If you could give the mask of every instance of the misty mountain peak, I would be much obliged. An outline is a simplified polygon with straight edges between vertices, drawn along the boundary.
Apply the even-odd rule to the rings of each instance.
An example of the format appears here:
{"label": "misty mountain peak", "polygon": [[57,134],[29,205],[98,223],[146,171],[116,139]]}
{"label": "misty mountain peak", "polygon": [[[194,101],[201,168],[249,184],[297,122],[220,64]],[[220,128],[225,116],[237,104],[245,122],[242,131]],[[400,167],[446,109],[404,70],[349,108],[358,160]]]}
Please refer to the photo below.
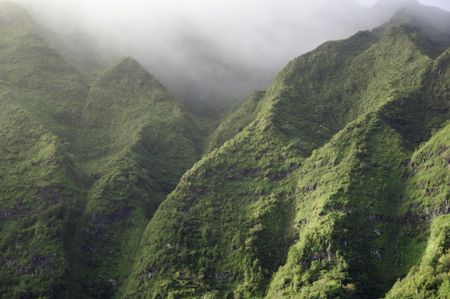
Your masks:
{"label": "misty mountain peak", "polygon": [[[422,38],[416,41],[422,49],[432,57],[436,57],[450,46],[450,12],[441,9],[436,7],[426,6],[412,0],[411,4],[398,9],[392,19],[387,23],[388,27],[404,24],[418,32]],[[433,51],[429,52],[431,48]]]}
{"label": "misty mountain peak", "polygon": [[132,57],[126,57],[122,59],[111,68],[108,72],[108,73],[115,78],[111,79],[120,80],[121,80],[125,78],[129,75],[133,73],[134,74],[138,73],[143,75],[147,75],[147,72],[142,65],[138,62]]}
{"label": "misty mountain peak", "polygon": [[426,24],[434,27],[433,29],[441,31],[448,31],[448,28],[450,28],[450,12],[444,10],[437,7],[423,5],[416,1],[412,1],[409,5],[404,5],[399,8],[394,16],[394,19],[408,19],[417,23]]}
{"label": "misty mountain peak", "polygon": [[135,59],[131,57],[125,57],[116,64],[106,71],[99,81],[100,84],[104,86],[110,86],[113,90],[120,89],[130,92],[143,92],[146,90],[154,91],[156,89],[166,92],[166,88]]}

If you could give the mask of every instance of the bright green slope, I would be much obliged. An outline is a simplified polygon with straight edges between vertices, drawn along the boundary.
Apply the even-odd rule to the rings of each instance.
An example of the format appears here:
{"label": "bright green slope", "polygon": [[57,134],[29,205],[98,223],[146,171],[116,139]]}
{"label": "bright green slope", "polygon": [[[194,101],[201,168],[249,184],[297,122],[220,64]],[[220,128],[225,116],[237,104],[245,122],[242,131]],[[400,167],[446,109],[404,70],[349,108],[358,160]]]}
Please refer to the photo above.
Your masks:
{"label": "bright green slope", "polygon": [[200,159],[208,126],[205,121],[194,117],[167,93],[166,89],[132,58],[121,59],[91,81],[84,77],[40,37],[32,20],[21,8],[0,2],[0,298],[234,298],[380,298],[445,298],[450,292],[449,272],[450,232],[450,167],[450,100],[448,92],[450,85],[450,18],[447,12],[413,5],[399,13],[391,22],[371,32],[360,32],[346,40],[329,42],[289,63],[266,92],[253,93],[236,111],[227,116],[205,142],[207,153]]}
{"label": "bright green slope", "polygon": [[[121,289],[117,297],[140,298],[381,298],[397,280],[412,272],[405,280],[397,283],[391,293],[418,280],[409,276],[425,274],[410,269],[431,255],[440,260],[435,263],[436,287],[442,282],[445,293],[444,269],[437,266],[446,262],[439,255],[449,247],[442,236],[445,219],[429,224],[444,211],[436,212],[416,226],[415,218],[407,217],[415,205],[408,206],[414,192],[408,170],[412,159],[422,150],[422,143],[445,135],[445,131],[433,135],[449,118],[449,52],[442,53],[449,44],[447,35],[435,35],[440,29],[435,24],[418,22],[415,8],[402,13],[390,26],[370,32],[361,32],[347,40],[330,42],[291,62],[279,75],[260,101],[255,119],[223,146],[209,153],[184,175],[176,188],[162,204],[148,225],[132,276]],[[430,172],[437,178],[424,182],[445,193],[431,197],[437,206],[444,204],[448,194],[449,179],[446,168]],[[444,244],[437,250],[433,244]]]}
{"label": "bright green slope", "polygon": [[450,125],[448,125],[438,132],[412,156],[408,169],[403,202],[399,211],[399,216],[404,219],[400,234],[400,261],[409,266],[407,277],[396,282],[386,298],[447,298],[450,294],[450,221],[449,217],[450,209],[449,197],[450,193],[450,137]]}

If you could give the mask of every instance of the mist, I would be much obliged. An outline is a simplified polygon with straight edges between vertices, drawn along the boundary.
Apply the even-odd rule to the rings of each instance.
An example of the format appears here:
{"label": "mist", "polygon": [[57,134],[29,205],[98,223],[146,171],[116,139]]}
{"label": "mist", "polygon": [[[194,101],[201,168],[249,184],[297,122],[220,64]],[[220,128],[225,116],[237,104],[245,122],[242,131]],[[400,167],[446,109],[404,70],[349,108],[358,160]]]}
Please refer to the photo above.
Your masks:
{"label": "mist", "polygon": [[[80,68],[89,71],[99,63],[116,59],[121,56],[133,56],[163,83],[176,97],[192,101],[215,101],[241,98],[253,90],[264,89],[288,61],[316,47],[325,41],[346,38],[359,30],[370,29],[388,20],[400,3],[408,0],[385,0],[389,5],[371,7],[375,1],[367,0],[244,0],[101,0],[16,0],[20,4],[28,9],[38,23],[54,34],[56,46],[62,48],[70,59],[77,61]],[[428,0],[429,4],[445,5],[446,1]]]}

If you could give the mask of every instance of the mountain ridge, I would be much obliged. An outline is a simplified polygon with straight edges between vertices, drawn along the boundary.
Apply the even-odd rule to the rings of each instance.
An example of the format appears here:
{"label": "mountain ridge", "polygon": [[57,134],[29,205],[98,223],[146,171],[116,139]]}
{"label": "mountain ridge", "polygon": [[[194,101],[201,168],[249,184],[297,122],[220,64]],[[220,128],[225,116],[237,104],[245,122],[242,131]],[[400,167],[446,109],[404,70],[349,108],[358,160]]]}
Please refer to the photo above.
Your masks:
{"label": "mountain ridge", "polygon": [[6,45],[0,48],[0,144],[0,298],[381,298],[403,298],[408,297],[441,298],[450,292],[449,262],[450,236],[448,221],[449,205],[450,67],[450,37],[443,29],[450,20],[450,14],[444,12],[430,21],[430,9],[412,3],[386,24],[371,31],[360,32],[345,40],[331,41],[289,62],[266,91],[255,92],[211,131],[211,121],[190,113],[183,103],[173,98],[159,81],[131,57],[124,57],[93,77],[81,74],[37,33],[26,11],[1,3],[15,18],[12,28],[2,25],[6,10],[0,10],[0,36]]}
{"label": "mountain ridge", "polygon": [[[197,298],[202,296],[219,297],[263,297],[272,273],[277,274],[273,281],[280,281],[281,287],[274,282],[268,290],[267,298],[279,297],[312,298],[321,297],[376,298],[383,295],[394,281],[386,273],[402,276],[388,267],[398,258],[390,253],[383,257],[382,250],[390,250],[388,241],[396,235],[396,228],[376,219],[390,219],[384,215],[366,215],[367,210],[355,208],[357,212],[346,212],[346,205],[356,205],[355,199],[360,196],[369,206],[373,195],[384,194],[390,199],[397,201],[400,196],[402,171],[405,161],[413,149],[431,136],[431,129],[448,119],[448,98],[444,96],[436,101],[437,106],[444,105],[443,110],[433,111],[433,99],[428,79],[434,63],[415,38],[421,34],[414,26],[400,24],[386,29],[380,39],[377,33],[362,32],[346,41],[330,42],[290,63],[267,91],[256,119],[223,146],[209,154],[184,176],[177,188],[167,199],[150,222],[139,263],[128,287],[130,296],[150,296]],[[361,106],[353,106],[342,119],[345,129],[334,137],[341,139],[346,135],[351,147],[344,144],[335,150],[345,159],[333,169],[321,169],[320,174],[345,172],[345,176],[332,178],[338,182],[347,177],[328,199],[315,182],[304,182],[296,191],[288,187],[299,173],[318,152],[327,152],[316,140],[326,141],[343,127],[326,114],[331,98],[338,98],[342,90],[357,99]],[[318,192],[311,204],[298,209],[296,219],[311,212],[319,219],[301,218],[297,222],[308,224],[301,230],[299,245],[289,246],[296,231],[289,228],[292,203],[296,197],[308,192]],[[355,239],[347,235],[333,237],[333,227],[354,232],[362,242],[349,244],[355,250],[353,254],[344,252],[342,239]],[[359,69],[373,69],[376,77],[365,85]],[[424,115],[430,115],[422,124],[415,126],[414,119],[423,119],[418,115],[408,120],[408,112],[416,110]],[[294,259],[307,260],[302,268],[283,274]],[[349,81],[348,87],[338,87],[334,93],[320,82],[344,84]],[[343,83],[332,73],[334,60],[338,63],[335,68],[339,74],[346,69],[352,76],[342,75]],[[386,227],[385,236],[378,236],[369,229],[375,226]],[[360,83],[363,98],[356,96],[350,81]],[[385,175],[394,182],[384,187],[379,186],[371,180],[383,182]],[[382,201],[377,203],[380,213],[389,213]],[[282,266],[287,247],[289,251],[287,264],[277,272],[278,266]],[[319,199],[326,205],[321,212],[313,212],[317,207]],[[343,94],[339,104],[345,108],[348,97]],[[319,101],[326,103],[315,111],[310,109]],[[366,195],[360,187],[364,184],[370,186]],[[296,270],[311,279],[296,277]],[[303,106],[297,99],[312,101]],[[311,128],[321,128],[316,132],[306,133]],[[329,121],[329,127],[323,127],[322,120]],[[364,217],[375,219],[367,225]],[[302,69],[303,65],[311,66],[312,71]],[[188,236],[196,241],[186,241],[182,236]],[[352,43],[362,47],[359,53]],[[347,47],[357,55],[347,54]],[[364,257],[363,252],[370,252],[372,256]],[[327,64],[321,66],[321,57]],[[202,233],[208,231],[208,240]],[[358,179],[354,177],[369,172]],[[226,230],[216,229],[225,225]],[[348,226],[354,221],[360,224]],[[389,148],[390,155],[383,152]],[[363,74],[372,79],[371,74]]]}

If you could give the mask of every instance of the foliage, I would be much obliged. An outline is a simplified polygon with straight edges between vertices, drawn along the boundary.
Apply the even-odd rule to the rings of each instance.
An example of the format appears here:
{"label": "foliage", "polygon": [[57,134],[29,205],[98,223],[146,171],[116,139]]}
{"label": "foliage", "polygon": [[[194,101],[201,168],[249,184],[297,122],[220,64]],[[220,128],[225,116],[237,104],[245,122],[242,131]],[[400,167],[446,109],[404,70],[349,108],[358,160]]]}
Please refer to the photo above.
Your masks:
{"label": "foliage", "polygon": [[126,276],[146,223],[163,199],[175,186],[182,173],[198,159],[203,147],[203,139],[208,128],[200,128],[201,122],[185,111],[183,106],[171,97],[160,83],[131,58],[125,58],[113,65],[92,82],[84,78],[58,53],[41,38],[31,18],[20,7],[2,2],[0,12],[0,102],[1,112],[0,125],[1,181],[0,196],[0,242],[2,249],[0,257],[0,298],[25,297],[109,297]]}
{"label": "foliage", "polygon": [[329,42],[290,62],[266,91],[253,93],[239,108],[227,115],[209,136],[211,121],[191,114],[159,82],[132,58],[121,59],[94,77],[82,75],[41,37],[32,20],[21,8],[1,2],[0,7],[0,198],[0,298],[381,298],[445,298],[450,292],[449,191],[450,81],[450,40],[439,22],[422,22],[415,11],[405,12],[383,27],[357,34],[345,40]]}
{"label": "foliage", "polygon": [[[387,292],[397,279],[404,276],[420,259],[427,236],[423,232],[426,222],[412,229],[412,220],[403,214],[409,184],[406,180],[410,156],[448,120],[448,75],[447,52],[431,57],[421,41],[428,37],[414,24],[407,22],[371,32],[361,32],[347,40],[326,43],[317,49],[290,62],[258,102],[257,113],[240,132],[231,134],[221,128],[218,133],[236,136],[205,156],[184,174],[177,187],[161,205],[147,227],[133,273],[121,290],[119,297],[172,298],[355,298],[380,298]],[[223,123],[228,123],[239,115],[246,115],[248,103]],[[449,178],[443,178],[432,183],[445,190]],[[232,132],[236,132],[233,126],[223,125]],[[441,202],[445,196],[434,199]]]}

